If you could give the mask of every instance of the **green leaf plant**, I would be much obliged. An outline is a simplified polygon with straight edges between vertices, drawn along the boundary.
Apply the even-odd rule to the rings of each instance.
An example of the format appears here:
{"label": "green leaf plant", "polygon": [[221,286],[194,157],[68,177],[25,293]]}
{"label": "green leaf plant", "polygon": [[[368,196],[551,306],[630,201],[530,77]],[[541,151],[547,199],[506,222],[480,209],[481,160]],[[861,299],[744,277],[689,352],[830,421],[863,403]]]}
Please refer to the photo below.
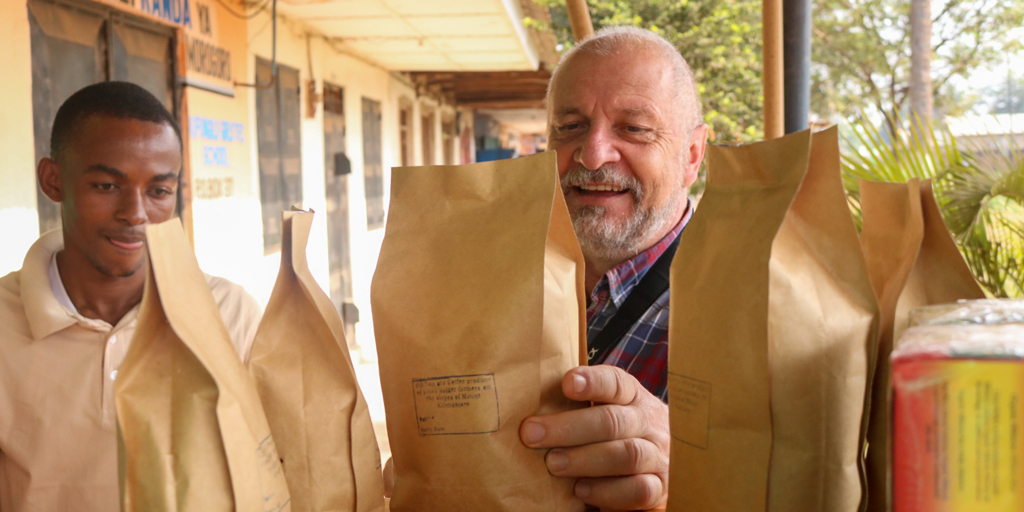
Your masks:
{"label": "green leaf plant", "polygon": [[842,160],[843,180],[850,206],[859,227],[861,222],[858,179],[903,183],[912,178],[932,179],[934,191],[945,221],[967,263],[987,294],[994,297],[1024,297],[1024,152],[998,134],[956,138],[946,127],[927,125],[920,130],[904,128],[903,120],[891,117],[880,123],[873,123],[862,114],[844,130]]}

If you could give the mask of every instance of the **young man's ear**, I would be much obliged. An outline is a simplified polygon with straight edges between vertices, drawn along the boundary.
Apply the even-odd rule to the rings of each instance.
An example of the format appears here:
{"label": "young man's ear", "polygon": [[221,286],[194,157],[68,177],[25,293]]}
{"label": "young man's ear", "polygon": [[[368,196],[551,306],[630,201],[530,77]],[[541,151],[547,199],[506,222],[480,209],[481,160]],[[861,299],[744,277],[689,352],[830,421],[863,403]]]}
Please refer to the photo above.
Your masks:
{"label": "young man's ear", "polygon": [[48,157],[44,157],[39,162],[37,168],[37,178],[41,189],[46,196],[51,200],[57,203],[62,202],[62,188],[60,168],[56,162]]}

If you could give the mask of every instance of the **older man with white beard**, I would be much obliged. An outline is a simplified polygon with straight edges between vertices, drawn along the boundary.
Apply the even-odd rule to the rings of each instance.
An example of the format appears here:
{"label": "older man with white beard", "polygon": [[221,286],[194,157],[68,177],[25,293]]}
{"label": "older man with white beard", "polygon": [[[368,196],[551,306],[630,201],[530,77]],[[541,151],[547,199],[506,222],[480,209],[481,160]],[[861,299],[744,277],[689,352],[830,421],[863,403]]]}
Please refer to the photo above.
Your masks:
{"label": "older man with white beard", "polygon": [[545,460],[553,475],[579,478],[574,491],[583,502],[608,510],[648,509],[663,505],[667,499],[669,440],[667,393],[668,265],[694,208],[687,197],[704,155],[708,127],[703,124],[696,85],[687,63],[671,44],[650,31],[629,27],[610,27],[597,32],[567,53],[553,74],[547,96],[549,148],[556,151],[563,190],[585,258],[589,357],[591,366],[572,369],[563,378],[562,389],[569,399],[595,403],[595,407],[526,419],[521,427],[522,442],[532,448],[551,448]]}

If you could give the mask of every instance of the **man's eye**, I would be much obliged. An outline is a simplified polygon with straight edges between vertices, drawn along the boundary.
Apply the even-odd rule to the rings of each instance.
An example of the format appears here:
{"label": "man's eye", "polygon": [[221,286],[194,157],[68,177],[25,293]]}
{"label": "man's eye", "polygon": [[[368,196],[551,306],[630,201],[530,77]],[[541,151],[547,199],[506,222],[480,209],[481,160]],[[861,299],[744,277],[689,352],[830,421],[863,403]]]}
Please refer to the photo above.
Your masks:
{"label": "man's eye", "polygon": [[95,183],[94,186],[97,189],[103,191],[111,191],[115,189],[116,185],[112,183]]}
{"label": "man's eye", "polygon": [[631,133],[642,133],[647,131],[647,129],[637,126],[626,126],[626,131],[630,132]]}
{"label": "man's eye", "polygon": [[572,131],[578,129],[582,126],[580,123],[571,123],[567,124],[564,124],[559,127],[559,131]]}
{"label": "man's eye", "polygon": [[157,188],[152,191],[153,194],[160,197],[172,195],[175,192],[169,188],[160,187],[162,188]]}

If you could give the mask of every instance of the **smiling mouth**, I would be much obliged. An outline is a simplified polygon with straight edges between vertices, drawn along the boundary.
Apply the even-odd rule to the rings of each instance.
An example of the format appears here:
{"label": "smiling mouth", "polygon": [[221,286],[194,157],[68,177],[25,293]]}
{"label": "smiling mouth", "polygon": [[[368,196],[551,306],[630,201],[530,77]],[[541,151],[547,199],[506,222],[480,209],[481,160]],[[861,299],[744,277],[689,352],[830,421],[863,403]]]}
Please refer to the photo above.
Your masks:
{"label": "smiling mouth", "polygon": [[616,185],[604,183],[590,183],[573,187],[578,193],[585,195],[599,197],[609,197],[629,192],[629,189]]}
{"label": "smiling mouth", "polygon": [[107,237],[108,241],[115,246],[122,249],[127,250],[136,250],[141,248],[144,244],[144,240],[126,239],[116,239],[111,237]]}

